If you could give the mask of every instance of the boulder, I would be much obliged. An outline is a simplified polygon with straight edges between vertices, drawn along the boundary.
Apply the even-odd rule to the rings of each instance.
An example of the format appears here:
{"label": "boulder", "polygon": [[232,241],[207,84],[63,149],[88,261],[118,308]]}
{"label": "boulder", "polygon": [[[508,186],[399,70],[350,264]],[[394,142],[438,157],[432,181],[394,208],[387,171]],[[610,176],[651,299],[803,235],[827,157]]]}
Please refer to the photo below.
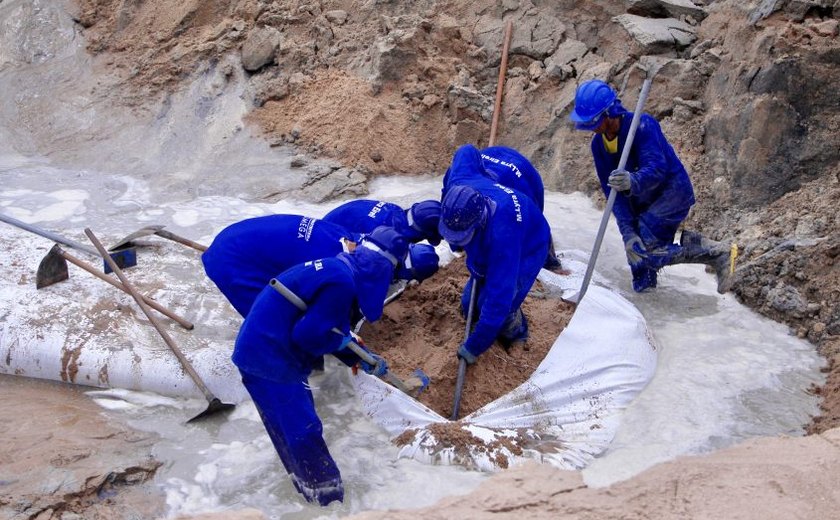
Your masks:
{"label": "boulder", "polygon": [[670,17],[679,19],[682,17],[690,17],[698,22],[702,21],[707,15],[706,10],[689,0],[629,0],[627,8],[628,13],[642,16],[655,18]]}
{"label": "boulder", "polygon": [[634,39],[641,47],[642,54],[658,54],[673,51],[679,51],[691,45],[697,38],[695,29],[691,25],[673,18],[652,19],[630,14],[623,14],[613,18],[613,21],[622,26]]}
{"label": "boulder", "polygon": [[281,42],[281,35],[279,31],[272,27],[258,27],[250,32],[242,47],[242,64],[244,69],[250,72],[256,71],[273,61],[275,52]]}

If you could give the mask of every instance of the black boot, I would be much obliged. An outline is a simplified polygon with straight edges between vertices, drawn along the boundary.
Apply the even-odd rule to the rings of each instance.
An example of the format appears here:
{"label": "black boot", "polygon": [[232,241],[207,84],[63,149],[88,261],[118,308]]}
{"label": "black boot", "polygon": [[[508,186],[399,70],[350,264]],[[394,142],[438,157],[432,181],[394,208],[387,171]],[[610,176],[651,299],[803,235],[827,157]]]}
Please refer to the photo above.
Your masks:
{"label": "black boot", "polygon": [[711,266],[714,270],[717,280],[717,291],[721,294],[729,291],[731,287],[732,277],[731,259],[733,249],[725,244],[708,239],[696,232],[690,231],[683,231],[680,240],[681,252],[673,258],[672,264],[681,263],[699,263]]}

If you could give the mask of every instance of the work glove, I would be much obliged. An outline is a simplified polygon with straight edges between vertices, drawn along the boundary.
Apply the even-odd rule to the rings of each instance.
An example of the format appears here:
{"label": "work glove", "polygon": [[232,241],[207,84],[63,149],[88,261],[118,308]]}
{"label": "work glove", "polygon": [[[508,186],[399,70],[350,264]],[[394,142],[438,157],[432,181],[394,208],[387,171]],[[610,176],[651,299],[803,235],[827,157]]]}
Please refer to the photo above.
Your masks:
{"label": "work glove", "polygon": [[625,249],[628,262],[632,265],[637,265],[647,258],[647,252],[643,242],[639,236],[634,234],[625,243]]}
{"label": "work glove", "polygon": [[465,344],[461,344],[458,349],[457,354],[458,357],[465,360],[468,365],[474,364],[477,360],[477,356],[473,354],[466,349]]}
{"label": "work glove", "polygon": [[626,191],[630,191],[632,186],[631,175],[626,169],[616,169],[609,175],[607,183],[611,188],[621,192]]}
{"label": "work glove", "polygon": [[354,333],[355,332],[350,331],[347,335],[343,336],[340,345],[338,349],[340,351],[346,348],[349,343],[353,342],[360,346],[364,347],[365,346],[364,342],[361,337]]}
{"label": "work glove", "polygon": [[388,370],[388,366],[386,360],[380,356],[369,351],[370,356],[375,360],[375,364],[371,364],[362,359],[358,362],[363,371],[368,374],[379,377],[384,376]]}

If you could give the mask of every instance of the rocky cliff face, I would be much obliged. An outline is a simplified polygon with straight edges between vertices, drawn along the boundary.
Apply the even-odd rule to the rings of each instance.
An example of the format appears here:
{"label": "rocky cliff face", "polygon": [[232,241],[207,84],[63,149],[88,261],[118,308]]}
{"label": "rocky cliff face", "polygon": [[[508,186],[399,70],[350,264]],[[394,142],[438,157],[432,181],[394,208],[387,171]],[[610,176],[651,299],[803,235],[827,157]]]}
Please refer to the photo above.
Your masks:
{"label": "rocky cliff face", "polygon": [[[656,116],[691,174],[699,200],[687,224],[717,239],[735,240],[742,247],[734,293],[746,303],[765,315],[792,325],[795,333],[816,343],[832,363],[840,351],[840,242],[838,210],[840,195],[840,104],[835,83],[840,76],[837,0],[713,1],[663,0],[597,1],[479,0],[474,2],[361,0],[310,1],[212,0],[79,0],[74,13],[101,76],[109,78],[116,102],[135,107],[164,106],[169,96],[200,76],[213,77],[220,93],[224,82],[243,77],[249,113],[245,120],[273,145],[292,145],[305,154],[332,160],[308,171],[300,194],[320,201],[336,195],[363,195],[367,180],[377,175],[443,173],[456,146],[466,142],[487,143],[500,62],[503,27],[509,20],[513,26],[498,143],[516,147],[533,158],[551,190],[587,192],[601,199],[588,152],[588,135],[574,131],[567,121],[577,83],[596,76],[620,88],[625,106],[633,107],[645,70],[657,70],[647,110]],[[833,372],[827,385],[825,415],[814,429],[840,424],[840,397],[832,391],[840,382]],[[285,196],[287,191],[254,194],[266,198]]]}

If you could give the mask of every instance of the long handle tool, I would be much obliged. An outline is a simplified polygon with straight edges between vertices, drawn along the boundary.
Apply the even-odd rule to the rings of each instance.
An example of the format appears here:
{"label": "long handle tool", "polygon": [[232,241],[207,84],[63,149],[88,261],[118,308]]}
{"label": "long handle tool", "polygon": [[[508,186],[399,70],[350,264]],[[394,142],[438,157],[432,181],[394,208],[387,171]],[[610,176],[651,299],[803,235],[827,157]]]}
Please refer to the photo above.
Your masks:
{"label": "long handle tool", "polygon": [[202,252],[207,251],[207,246],[198,243],[186,238],[182,237],[164,229],[164,225],[148,225],[128,235],[118,242],[112,249],[118,248],[125,245],[131,245],[135,239],[153,234],[182,244]]}
{"label": "long handle tool", "polygon": [[[95,257],[99,258],[100,254],[94,249],[33,225],[26,223],[6,215],[0,214],[0,220],[14,226],[59,243],[87,253]],[[130,247],[110,252],[109,254],[119,267],[126,268],[132,267],[136,265],[136,250]],[[111,269],[106,262],[103,269],[106,274],[111,272]]]}
{"label": "long handle tool", "polygon": [[[458,418],[467,365],[466,361],[460,357],[456,384],[453,411],[450,420],[456,421]],[[475,304],[477,290],[478,280],[473,277],[470,294],[470,298],[466,320],[464,340],[469,337]]]}
{"label": "long handle tool", "polygon": [[[416,369],[412,377],[404,381],[399,378],[388,370],[381,378],[403,392],[415,398],[428,386],[430,380],[421,369]],[[307,307],[306,303],[281,282],[273,278],[270,282],[271,287],[287,299],[291,303],[301,311],[306,311]],[[376,361],[369,352],[353,341],[349,341],[348,347],[363,360],[368,364],[375,365]],[[343,334],[339,329],[333,327],[332,331],[343,336]]]}
{"label": "long handle tool", "polygon": [[207,409],[186,422],[192,422],[218,412],[228,411],[233,409],[235,405],[221,402],[218,398],[211,393],[194,369],[187,358],[183,354],[169,335],[162,327],[145,302],[133,286],[128,280],[90,229],[86,228],[85,233],[105,260],[116,274],[124,286],[135,300],[149,320],[178,359],[184,369],[202,392],[209,403]]}
{"label": "long handle tool", "polygon": [[[36,287],[40,289],[68,279],[69,275],[66,262],[70,262],[100,279],[129,294],[128,289],[118,281],[99,272],[89,264],[65,252],[59,244],[55,244],[45,257],[41,261],[38,268],[36,280]],[[140,295],[147,305],[175,321],[188,330],[192,330],[194,325],[146,296]]]}

